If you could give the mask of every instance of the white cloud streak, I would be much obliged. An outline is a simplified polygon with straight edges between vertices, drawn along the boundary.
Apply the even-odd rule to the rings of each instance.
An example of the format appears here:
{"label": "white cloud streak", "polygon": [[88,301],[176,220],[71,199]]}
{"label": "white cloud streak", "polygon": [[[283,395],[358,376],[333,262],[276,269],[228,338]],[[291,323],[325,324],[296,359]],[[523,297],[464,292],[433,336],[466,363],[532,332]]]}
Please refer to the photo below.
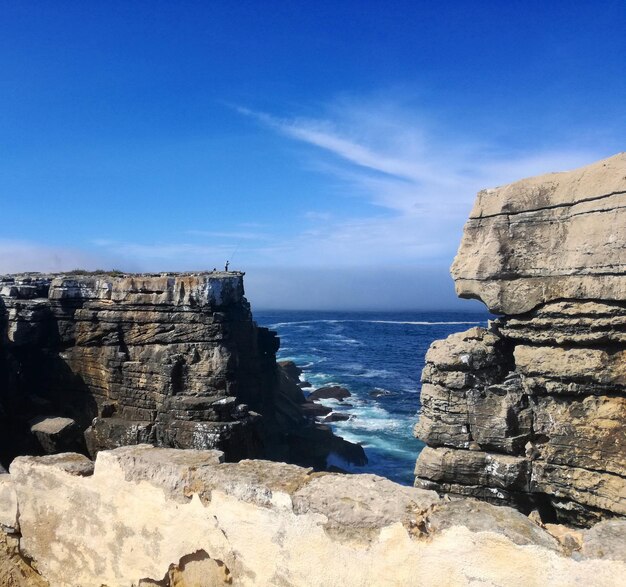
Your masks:
{"label": "white cloud streak", "polygon": [[[118,266],[123,269],[158,270],[200,269],[222,264],[229,258],[237,268],[251,269],[255,267],[341,268],[356,267],[372,269],[393,266],[415,267],[428,265],[446,267],[452,259],[461,236],[461,232],[477,191],[540,173],[565,170],[591,162],[609,154],[557,148],[535,152],[514,153],[495,143],[491,144],[482,137],[467,139],[452,137],[435,129],[428,119],[388,101],[359,101],[344,99],[323,109],[317,118],[274,116],[238,107],[240,113],[258,122],[262,132],[275,132],[287,140],[307,147],[302,163],[309,173],[321,174],[328,178],[328,190],[334,189],[338,198],[352,198],[352,206],[334,206],[328,200],[317,210],[306,207],[298,217],[290,219],[294,229],[287,235],[271,226],[254,223],[190,228],[185,232],[169,235],[167,240],[152,243],[104,239],[93,240],[91,254],[72,248],[47,247],[36,243],[0,240],[0,271],[70,269],[76,266]],[[280,201],[275,204],[279,216]]]}
{"label": "white cloud streak", "polygon": [[344,100],[328,108],[326,116],[318,118],[281,118],[243,108],[239,112],[254,119],[263,126],[292,140],[313,147],[310,154],[313,167],[344,186],[344,193],[361,196],[364,204],[362,215],[345,218],[316,218],[314,214],[309,214],[310,226],[288,246],[289,258],[314,265],[330,263],[338,265],[417,264],[424,262],[449,263],[460,240],[461,232],[477,191],[541,173],[566,170],[588,163],[604,155],[581,150],[554,150],[529,153],[510,154],[510,149],[498,149],[499,145],[447,137],[430,130],[415,114],[386,102],[352,102]]}

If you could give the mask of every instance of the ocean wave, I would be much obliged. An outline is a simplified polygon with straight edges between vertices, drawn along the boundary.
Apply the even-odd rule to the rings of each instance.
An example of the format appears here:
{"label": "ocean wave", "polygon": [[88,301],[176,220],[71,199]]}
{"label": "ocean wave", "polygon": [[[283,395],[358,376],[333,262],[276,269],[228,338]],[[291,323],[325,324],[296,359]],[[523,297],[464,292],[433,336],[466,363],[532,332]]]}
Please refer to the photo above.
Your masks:
{"label": "ocean wave", "polygon": [[331,333],[326,335],[327,341],[334,344],[344,344],[362,346],[363,343],[355,339],[346,336],[341,334],[335,334]]}
{"label": "ocean wave", "polygon": [[269,328],[277,328],[295,325],[302,325],[318,323],[362,323],[385,324],[414,325],[457,325],[480,324],[484,324],[488,320],[461,321],[407,321],[385,320],[351,319],[336,319],[332,320],[320,319],[312,320],[286,322],[281,322],[270,325]]}
{"label": "ocean wave", "polygon": [[350,320],[323,320],[319,319],[317,320],[291,321],[292,322],[281,322],[275,323],[269,326],[270,329],[283,327],[295,325],[302,325],[316,323],[332,323],[345,322]]}
{"label": "ocean wave", "polygon": [[359,377],[368,378],[385,377],[395,374],[387,370],[381,369],[369,369],[364,372],[358,375]]}
{"label": "ocean wave", "polygon": [[457,325],[478,324],[482,324],[488,322],[484,320],[470,321],[402,321],[380,320],[359,320],[355,322],[361,322],[381,324],[389,324],[412,325]]}
{"label": "ocean wave", "polygon": [[396,374],[388,370],[382,369],[369,369],[360,363],[347,363],[342,366],[341,371],[349,373],[348,377],[364,378],[368,379],[370,378],[383,377],[396,376]]}

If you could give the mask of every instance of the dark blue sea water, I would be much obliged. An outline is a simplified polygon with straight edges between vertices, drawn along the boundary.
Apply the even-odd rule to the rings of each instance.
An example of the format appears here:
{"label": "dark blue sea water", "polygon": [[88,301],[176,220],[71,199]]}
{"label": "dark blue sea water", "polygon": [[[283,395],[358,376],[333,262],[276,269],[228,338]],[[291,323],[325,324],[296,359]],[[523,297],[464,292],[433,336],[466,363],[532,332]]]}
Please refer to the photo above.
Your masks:
{"label": "dark blue sea water", "polygon": [[362,443],[370,462],[362,467],[352,467],[351,471],[374,473],[404,484],[412,484],[415,460],[424,445],[411,434],[420,409],[419,382],[425,354],[431,342],[476,325],[487,325],[488,313],[430,312],[366,312],[259,311],[254,314],[257,323],[277,331],[282,341],[278,356],[282,360],[290,359],[304,369],[303,377],[314,386],[306,391],[331,384],[342,385],[350,390],[353,396],[341,402],[326,399],[322,402],[335,410],[353,415],[349,421],[332,423],[335,432],[349,441]]}

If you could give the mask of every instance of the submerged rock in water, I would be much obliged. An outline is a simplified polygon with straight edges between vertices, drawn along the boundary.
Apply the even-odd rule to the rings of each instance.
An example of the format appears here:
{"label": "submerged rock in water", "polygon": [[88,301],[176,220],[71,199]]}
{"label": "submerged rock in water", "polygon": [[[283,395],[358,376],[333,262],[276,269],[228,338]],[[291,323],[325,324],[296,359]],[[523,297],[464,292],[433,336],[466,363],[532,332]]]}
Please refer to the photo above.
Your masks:
{"label": "submerged rock in water", "polygon": [[347,421],[354,417],[351,414],[339,412],[332,412],[324,418],[322,422],[330,422]]}
{"label": "submerged rock in water", "polygon": [[480,192],[452,268],[458,295],[480,299],[494,312],[505,313],[486,329],[474,328],[433,343],[426,356],[421,393],[422,411],[414,433],[428,445],[417,460],[415,485],[444,493],[481,498],[494,503],[515,505],[526,513],[536,508],[545,522],[560,521],[585,527],[599,520],[626,515],[626,299],[626,154],[621,154],[581,169],[524,180],[507,186]]}
{"label": "submerged rock in water", "polygon": [[308,416],[315,417],[322,416],[326,416],[332,412],[331,408],[315,402],[306,401],[302,406],[303,413]]}
{"label": "submerged rock in water", "polygon": [[329,399],[335,399],[339,401],[342,401],[352,395],[345,387],[335,385],[333,386],[328,386],[319,388],[309,394],[308,397],[309,400]]}

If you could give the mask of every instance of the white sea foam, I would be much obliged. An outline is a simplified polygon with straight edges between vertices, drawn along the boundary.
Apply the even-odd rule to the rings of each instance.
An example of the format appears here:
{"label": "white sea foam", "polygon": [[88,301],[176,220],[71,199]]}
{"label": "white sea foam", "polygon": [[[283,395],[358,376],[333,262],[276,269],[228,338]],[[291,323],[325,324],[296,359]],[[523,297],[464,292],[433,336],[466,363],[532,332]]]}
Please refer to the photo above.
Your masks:
{"label": "white sea foam", "polygon": [[368,369],[363,373],[359,375],[360,377],[367,378],[383,377],[393,375],[395,375],[389,371],[380,369]]}
{"label": "white sea foam", "polygon": [[337,343],[344,344],[362,346],[363,343],[355,339],[339,334],[331,333],[326,335],[328,342],[335,344]]}
{"label": "white sea foam", "polygon": [[360,320],[359,322],[386,324],[414,325],[456,325],[479,324],[483,324],[487,322],[483,320],[481,321],[401,321],[379,320]]}

